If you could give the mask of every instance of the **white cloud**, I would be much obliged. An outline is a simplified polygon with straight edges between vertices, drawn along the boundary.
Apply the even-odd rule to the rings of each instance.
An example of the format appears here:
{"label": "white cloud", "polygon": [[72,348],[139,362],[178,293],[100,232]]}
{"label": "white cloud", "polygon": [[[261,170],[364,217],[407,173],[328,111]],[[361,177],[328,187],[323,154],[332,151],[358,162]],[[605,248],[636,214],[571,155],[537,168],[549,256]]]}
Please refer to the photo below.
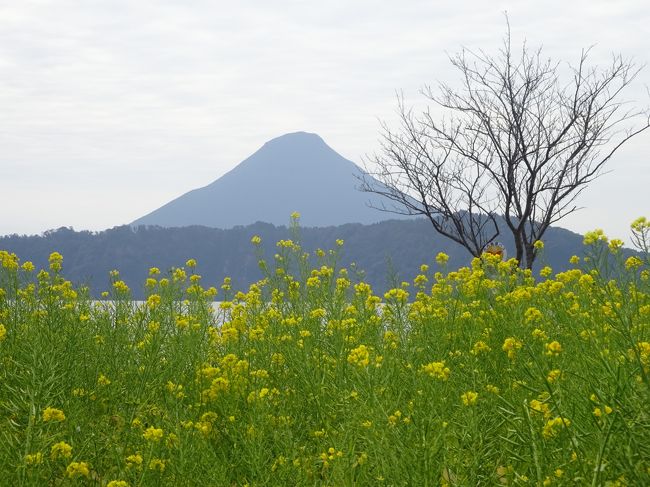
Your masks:
{"label": "white cloud", "polygon": [[[408,98],[416,102],[418,87],[438,80],[455,81],[446,56],[463,46],[496,50],[504,32],[503,10],[508,11],[515,41],[525,38],[533,45],[543,44],[548,55],[574,61],[582,48],[596,43],[592,59],[605,62],[612,51],[635,57],[639,63],[648,62],[647,26],[650,22],[650,8],[645,0],[607,1],[438,2],[409,0],[397,3],[375,0],[316,2],[284,1],[217,2],[205,0],[187,1],[22,1],[0,5],[0,174],[0,206],[4,209],[0,233],[35,232],[62,225],[99,229],[128,222],[188,190],[211,182],[273,137],[294,130],[318,132],[335,150],[356,161],[377,147],[378,117],[390,120],[395,108],[394,91],[403,89]],[[606,175],[580,200],[591,209],[565,222],[577,230],[599,226],[620,235],[631,217],[650,212],[647,200],[640,197],[650,182],[646,156],[650,137],[645,136],[621,153]],[[650,81],[650,71],[644,71],[632,97],[647,100],[642,83]]]}

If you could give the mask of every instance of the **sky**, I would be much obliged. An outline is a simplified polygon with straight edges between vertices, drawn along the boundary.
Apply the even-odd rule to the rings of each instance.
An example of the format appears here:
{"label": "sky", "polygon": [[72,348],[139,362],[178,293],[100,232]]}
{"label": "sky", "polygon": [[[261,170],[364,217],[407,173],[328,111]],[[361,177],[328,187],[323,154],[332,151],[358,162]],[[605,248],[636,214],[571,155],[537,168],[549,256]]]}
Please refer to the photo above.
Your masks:
{"label": "sky", "polygon": [[[420,88],[440,82],[459,83],[447,57],[465,47],[495,53],[503,40],[507,10],[514,45],[542,46],[544,54],[560,62],[576,62],[583,48],[593,46],[589,62],[604,66],[617,52],[641,65],[650,62],[650,5],[647,0],[447,1],[403,0],[399,2],[360,0],[301,1],[101,0],[0,1],[0,234],[34,234],[63,226],[96,231],[131,222],[185,192],[206,185],[227,172],[270,139],[292,131],[316,132],[336,151],[356,163],[379,149],[380,121],[395,122],[396,92],[402,91],[408,103],[421,104]],[[622,148],[607,167],[609,171],[587,188],[577,203],[584,208],[561,221],[560,226],[579,232],[602,227],[611,237],[627,238],[629,223],[641,214],[650,217],[650,134],[649,130]],[[624,96],[636,107],[650,106],[650,66],[645,68]]]}

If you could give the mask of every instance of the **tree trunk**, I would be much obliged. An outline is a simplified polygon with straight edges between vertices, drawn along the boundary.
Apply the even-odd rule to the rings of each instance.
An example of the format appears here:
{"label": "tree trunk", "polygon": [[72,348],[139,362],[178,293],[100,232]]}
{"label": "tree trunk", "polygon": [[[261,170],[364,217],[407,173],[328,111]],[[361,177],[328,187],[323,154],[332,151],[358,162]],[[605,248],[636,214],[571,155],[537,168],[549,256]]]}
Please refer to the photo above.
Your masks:
{"label": "tree trunk", "polygon": [[536,252],[533,244],[529,243],[525,244],[526,257],[526,261],[525,265],[527,269],[531,269],[532,270],[533,263],[535,259],[536,255]]}
{"label": "tree trunk", "polygon": [[524,244],[523,239],[521,234],[513,230],[513,234],[515,245],[515,258],[517,261],[519,266],[522,267],[523,263],[524,251]]}

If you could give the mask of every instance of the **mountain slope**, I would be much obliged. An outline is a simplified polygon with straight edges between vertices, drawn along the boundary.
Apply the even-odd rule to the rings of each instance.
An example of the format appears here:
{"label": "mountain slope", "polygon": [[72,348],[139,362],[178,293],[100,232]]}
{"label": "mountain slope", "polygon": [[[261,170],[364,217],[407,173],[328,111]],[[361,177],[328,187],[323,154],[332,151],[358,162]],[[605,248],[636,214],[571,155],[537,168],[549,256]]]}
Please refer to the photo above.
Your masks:
{"label": "mountain slope", "polygon": [[251,224],[258,221],[280,225],[286,224],[292,211],[301,212],[301,221],[304,226],[326,226],[350,223],[376,223],[396,216],[370,208],[367,203],[381,204],[378,196],[357,190],[358,180],[353,176],[360,174],[360,168],[334,151],[316,134],[298,132],[281,136],[268,142],[260,149],[229,172],[209,185],[189,192],[146,215],[134,221],[132,225],[154,225],[169,227],[200,225],[217,228],[230,228],[234,226]]}

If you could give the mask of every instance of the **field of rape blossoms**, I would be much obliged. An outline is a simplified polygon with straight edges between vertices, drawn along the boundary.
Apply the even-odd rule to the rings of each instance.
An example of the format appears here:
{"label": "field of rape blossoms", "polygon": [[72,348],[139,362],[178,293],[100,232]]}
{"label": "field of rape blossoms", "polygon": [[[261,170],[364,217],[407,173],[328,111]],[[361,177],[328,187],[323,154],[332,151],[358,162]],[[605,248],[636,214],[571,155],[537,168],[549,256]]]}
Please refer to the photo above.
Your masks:
{"label": "field of rape blossoms", "polygon": [[[650,221],[641,218],[632,223],[632,240],[641,252],[624,258],[620,243],[596,231],[585,235],[585,255],[572,258],[573,269],[559,274],[545,267],[538,278],[490,254],[450,273],[453,263],[440,253],[435,268],[424,266],[414,280],[378,296],[351,271],[337,266],[338,248],[308,256],[299,246],[297,219],[293,218],[292,239],[278,242],[277,255],[264,259],[256,236],[251,243],[266,277],[243,293],[232,290],[228,279],[218,288],[203,286],[196,261],[163,273],[153,267],[145,284],[148,300],[136,303],[116,271],[110,274],[111,288],[101,301],[93,301],[88,290],[66,281],[63,256],[52,252],[48,269],[38,270],[7,251],[0,254],[0,485],[106,486],[403,485],[577,485],[650,486]],[[544,261],[543,244],[538,241],[539,260]]]}

